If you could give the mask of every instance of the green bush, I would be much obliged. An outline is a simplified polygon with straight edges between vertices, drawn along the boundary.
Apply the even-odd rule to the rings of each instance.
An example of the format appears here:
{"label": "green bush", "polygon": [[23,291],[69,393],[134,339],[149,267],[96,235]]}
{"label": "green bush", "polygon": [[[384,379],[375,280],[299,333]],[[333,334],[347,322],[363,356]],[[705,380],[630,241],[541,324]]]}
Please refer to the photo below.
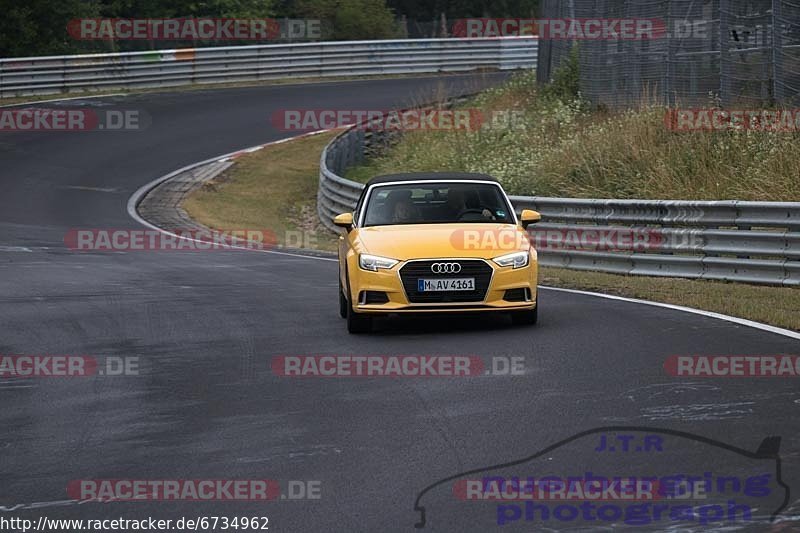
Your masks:
{"label": "green bush", "polygon": [[543,87],[542,91],[542,95],[547,98],[554,98],[566,102],[572,101],[580,98],[580,60],[578,46],[576,43],[571,49],[568,55],[559,67],[554,71],[550,82]]}
{"label": "green bush", "polygon": [[340,40],[380,39],[397,37],[399,33],[393,12],[386,6],[385,0],[298,0],[294,7],[299,17],[321,20],[332,27],[325,35],[325,39]]}

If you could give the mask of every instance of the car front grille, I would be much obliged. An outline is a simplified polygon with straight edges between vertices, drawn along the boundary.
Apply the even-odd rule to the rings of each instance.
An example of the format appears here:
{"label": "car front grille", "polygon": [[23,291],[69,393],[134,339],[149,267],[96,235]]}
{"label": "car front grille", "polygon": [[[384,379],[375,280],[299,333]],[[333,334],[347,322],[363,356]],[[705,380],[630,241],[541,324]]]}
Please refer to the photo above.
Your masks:
{"label": "car front grille", "polygon": [[[400,275],[405,291],[410,303],[415,304],[439,304],[477,302],[484,301],[490,284],[493,272],[492,267],[482,260],[469,260],[438,259],[410,262],[401,268]],[[449,278],[475,278],[475,290],[460,292],[418,292],[418,282],[420,278],[430,279]],[[458,263],[461,267],[461,272],[450,274],[434,274],[430,268],[436,263]]]}

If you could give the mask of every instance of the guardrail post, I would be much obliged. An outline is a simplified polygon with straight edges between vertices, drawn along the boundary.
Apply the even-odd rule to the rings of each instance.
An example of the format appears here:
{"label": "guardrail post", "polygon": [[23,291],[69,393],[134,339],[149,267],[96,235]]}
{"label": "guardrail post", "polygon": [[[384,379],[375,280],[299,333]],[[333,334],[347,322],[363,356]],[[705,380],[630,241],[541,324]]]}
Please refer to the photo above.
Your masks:
{"label": "guardrail post", "polygon": [[774,102],[778,105],[784,104],[784,84],[783,61],[782,15],[782,0],[772,0],[772,51],[773,83],[773,96]]}
{"label": "guardrail post", "polygon": [[720,92],[719,97],[723,107],[728,107],[731,96],[730,86],[731,82],[731,67],[729,47],[730,43],[730,30],[729,26],[730,4],[730,0],[719,0],[720,12],[719,36],[720,58],[720,83],[719,88]]}

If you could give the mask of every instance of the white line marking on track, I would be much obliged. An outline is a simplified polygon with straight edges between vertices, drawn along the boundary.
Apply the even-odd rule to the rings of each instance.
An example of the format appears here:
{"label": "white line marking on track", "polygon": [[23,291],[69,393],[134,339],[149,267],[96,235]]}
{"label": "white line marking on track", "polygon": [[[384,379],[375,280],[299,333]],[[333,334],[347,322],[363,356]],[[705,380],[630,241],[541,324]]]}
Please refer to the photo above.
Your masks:
{"label": "white line marking on track", "polygon": [[55,102],[66,101],[101,98],[123,96],[127,96],[127,93],[115,93],[113,94],[91,95],[85,96],[71,97],[59,98],[44,100],[25,102],[13,104],[1,105],[0,108],[4,108],[24,106],[32,106],[45,103],[51,103]]}
{"label": "white line marking on track", "polygon": [[800,333],[780,328],[757,322],[708,311],[676,305],[605,294],[571,289],[540,286],[542,289],[554,291],[585,295],[631,303],[653,306],[668,309],[689,313],[722,320],[784,336],[800,340]]}

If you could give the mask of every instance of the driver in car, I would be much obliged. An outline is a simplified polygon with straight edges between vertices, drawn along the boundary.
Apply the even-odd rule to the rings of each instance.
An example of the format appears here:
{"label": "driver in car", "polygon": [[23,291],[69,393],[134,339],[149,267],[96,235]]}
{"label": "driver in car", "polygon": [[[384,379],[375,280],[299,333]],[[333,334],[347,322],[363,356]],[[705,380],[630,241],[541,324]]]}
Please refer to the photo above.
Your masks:
{"label": "driver in car", "polygon": [[454,221],[458,221],[461,214],[466,208],[466,204],[464,192],[459,189],[450,189],[447,196],[446,209],[446,219]]}
{"label": "driver in car", "polygon": [[491,211],[487,209],[470,209],[466,204],[466,197],[464,191],[459,189],[450,189],[448,193],[446,206],[447,220],[456,221],[460,221],[466,212],[481,212],[481,214],[485,219],[496,220]]}

